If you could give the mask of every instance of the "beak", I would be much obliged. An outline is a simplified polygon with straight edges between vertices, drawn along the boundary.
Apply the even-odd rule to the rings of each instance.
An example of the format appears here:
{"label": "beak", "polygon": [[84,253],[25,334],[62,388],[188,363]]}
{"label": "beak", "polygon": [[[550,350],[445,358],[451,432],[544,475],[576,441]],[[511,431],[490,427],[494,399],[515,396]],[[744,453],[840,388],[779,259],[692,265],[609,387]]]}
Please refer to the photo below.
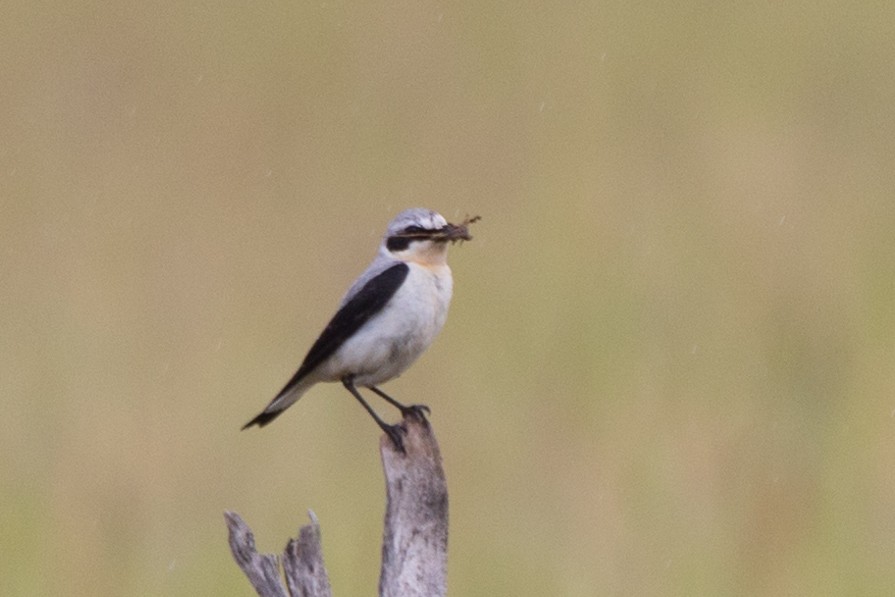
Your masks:
{"label": "beak", "polygon": [[433,235],[433,240],[448,242],[467,241],[472,239],[466,224],[459,224],[459,225],[448,223]]}
{"label": "beak", "polygon": [[449,223],[440,229],[434,239],[445,242],[470,241],[473,237],[469,234],[468,225],[476,222],[481,219],[480,216],[466,217],[463,222],[459,224],[453,224]]}

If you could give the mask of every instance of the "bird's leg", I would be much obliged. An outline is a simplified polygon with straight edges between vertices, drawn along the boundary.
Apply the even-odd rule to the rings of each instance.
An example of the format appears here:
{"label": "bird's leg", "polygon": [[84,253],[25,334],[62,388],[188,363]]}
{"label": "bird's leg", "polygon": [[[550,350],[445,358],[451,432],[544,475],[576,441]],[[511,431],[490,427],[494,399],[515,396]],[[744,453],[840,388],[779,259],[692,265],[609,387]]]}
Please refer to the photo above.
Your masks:
{"label": "bird's leg", "polygon": [[390,438],[396,447],[401,453],[405,453],[403,442],[402,434],[405,430],[399,425],[390,425],[384,422],[372,408],[363,398],[358,391],[354,384],[353,377],[350,376],[342,379],[342,382],[345,387],[361,404],[367,411],[378,425]]}
{"label": "bird's leg", "polygon": [[405,415],[412,412],[412,413],[425,419],[425,415],[431,412],[428,406],[420,404],[416,404],[407,406],[397,401],[375,386],[368,386],[372,391],[397,408],[401,411],[402,415]]}

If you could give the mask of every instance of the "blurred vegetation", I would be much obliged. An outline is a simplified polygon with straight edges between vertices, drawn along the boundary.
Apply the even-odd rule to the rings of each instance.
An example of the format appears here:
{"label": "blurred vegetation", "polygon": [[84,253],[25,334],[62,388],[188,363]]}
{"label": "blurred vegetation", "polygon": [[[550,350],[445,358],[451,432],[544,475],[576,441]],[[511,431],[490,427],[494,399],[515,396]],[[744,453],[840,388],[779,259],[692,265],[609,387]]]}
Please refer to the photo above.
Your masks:
{"label": "blurred vegetation", "polygon": [[376,584],[384,499],[374,426],[340,386],[319,386],[269,429],[238,432],[288,378],[350,282],[366,265],[389,218],[408,205],[432,206],[451,219],[480,213],[474,241],[452,249],[456,294],[448,326],[429,354],[388,390],[405,401],[431,404],[451,489],[450,586],[453,595],[885,595],[895,591],[895,393],[895,60],[895,6],[884,3],[570,3],[498,2],[81,3],[7,2],[0,26],[0,281],[0,391],[5,428],[0,437],[0,595],[248,595],[252,591],[229,556],[221,511],[235,508],[254,527],[260,548],[277,552],[313,507],[323,526],[325,552],[336,595],[370,595]]}

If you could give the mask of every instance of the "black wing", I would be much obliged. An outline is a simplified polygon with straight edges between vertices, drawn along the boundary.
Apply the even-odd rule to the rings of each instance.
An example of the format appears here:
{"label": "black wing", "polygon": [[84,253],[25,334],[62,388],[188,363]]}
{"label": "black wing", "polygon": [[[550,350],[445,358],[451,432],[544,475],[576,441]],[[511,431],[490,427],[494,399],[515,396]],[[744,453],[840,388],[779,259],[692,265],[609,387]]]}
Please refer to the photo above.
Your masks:
{"label": "black wing", "polygon": [[399,262],[383,271],[369,281],[349,300],[340,308],[312,346],[298,370],[280,392],[277,397],[286,393],[304,377],[337,351],[343,343],[381,310],[397,291],[409,273],[409,268],[404,262]]}

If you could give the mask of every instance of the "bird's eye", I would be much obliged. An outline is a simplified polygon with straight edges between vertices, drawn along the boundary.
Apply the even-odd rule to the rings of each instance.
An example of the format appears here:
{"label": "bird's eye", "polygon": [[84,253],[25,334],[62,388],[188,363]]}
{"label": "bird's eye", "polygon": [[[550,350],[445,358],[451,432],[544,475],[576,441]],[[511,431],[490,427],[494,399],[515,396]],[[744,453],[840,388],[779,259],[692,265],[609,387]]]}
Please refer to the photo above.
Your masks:
{"label": "bird's eye", "polygon": [[391,251],[401,251],[406,250],[409,246],[411,241],[416,240],[423,240],[432,238],[434,231],[417,225],[410,225],[403,229],[395,235],[387,238],[387,248]]}

